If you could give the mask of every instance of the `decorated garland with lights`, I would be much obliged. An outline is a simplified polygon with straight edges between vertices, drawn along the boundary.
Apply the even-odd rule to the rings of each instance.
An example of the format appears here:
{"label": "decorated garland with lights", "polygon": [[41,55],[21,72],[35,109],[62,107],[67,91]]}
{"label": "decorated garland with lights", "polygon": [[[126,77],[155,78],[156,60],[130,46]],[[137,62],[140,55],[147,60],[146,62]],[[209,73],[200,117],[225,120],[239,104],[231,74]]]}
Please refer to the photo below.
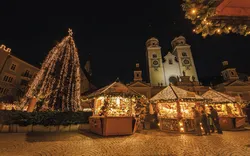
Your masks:
{"label": "decorated garland with lights", "polygon": [[249,23],[243,22],[239,22],[235,21],[240,19],[239,18],[244,18],[242,17],[237,18],[236,20],[227,16],[219,17],[221,16],[216,16],[216,8],[218,4],[218,0],[183,0],[184,2],[182,5],[182,10],[186,12],[185,14],[185,18],[190,19],[195,26],[195,27],[192,32],[199,34],[201,33],[204,38],[208,35],[220,34],[225,33],[225,34],[234,33],[246,36],[250,34],[250,28]]}

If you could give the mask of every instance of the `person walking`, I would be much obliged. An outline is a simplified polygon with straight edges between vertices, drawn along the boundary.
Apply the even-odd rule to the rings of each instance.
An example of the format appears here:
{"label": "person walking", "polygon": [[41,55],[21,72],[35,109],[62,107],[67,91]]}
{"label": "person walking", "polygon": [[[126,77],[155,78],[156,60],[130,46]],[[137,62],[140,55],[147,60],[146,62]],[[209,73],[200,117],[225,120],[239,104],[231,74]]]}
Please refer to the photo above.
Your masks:
{"label": "person walking", "polygon": [[220,126],[218,113],[217,112],[212,106],[209,106],[210,112],[211,117],[215,126],[217,130],[218,135],[219,134],[223,134],[223,133]]}
{"label": "person walking", "polygon": [[213,134],[214,132],[214,124],[212,119],[211,114],[208,114],[208,118],[209,128],[210,129]]}
{"label": "person walking", "polygon": [[208,121],[207,115],[206,114],[204,110],[202,110],[201,113],[201,121],[203,129],[205,133],[205,135],[209,135],[207,134],[211,135],[209,126]]}
{"label": "person walking", "polygon": [[201,127],[200,128],[200,123],[201,119],[200,121],[201,117],[199,111],[194,108],[196,107],[192,107],[194,122],[195,130],[198,136],[202,136]]}

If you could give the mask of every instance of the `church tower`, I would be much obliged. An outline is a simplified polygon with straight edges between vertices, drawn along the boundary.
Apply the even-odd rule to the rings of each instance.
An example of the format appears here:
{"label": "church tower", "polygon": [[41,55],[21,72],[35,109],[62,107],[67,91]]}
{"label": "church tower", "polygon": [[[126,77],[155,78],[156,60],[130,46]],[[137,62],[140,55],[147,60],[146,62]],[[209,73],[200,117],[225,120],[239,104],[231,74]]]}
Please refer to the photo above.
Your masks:
{"label": "church tower", "polygon": [[163,63],[161,52],[161,46],[160,48],[158,39],[154,38],[151,38],[147,40],[146,45],[147,50],[146,53],[147,60],[148,74],[151,86],[166,86],[165,78],[164,74]]}
{"label": "church tower", "polygon": [[183,74],[184,71],[186,75],[186,76],[190,76],[191,81],[199,81],[198,78],[195,65],[194,62],[191,50],[191,46],[186,43],[186,41],[185,37],[181,36],[180,36],[176,38],[171,42],[173,50],[173,54],[177,57],[177,62],[178,60],[181,76],[185,76]]}
{"label": "church tower", "polygon": [[236,70],[236,68],[230,68],[228,64],[228,61],[224,61],[222,62],[223,66],[223,69],[221,73],[223,77],[224,81],[229,81],[238,80],[239,78],[238,74]]}
{"label": "church tower", "polygon": [[140,70],[139,63],[136,63],[136,69],[134,71],[134,81],[142,81],[142,71]]}

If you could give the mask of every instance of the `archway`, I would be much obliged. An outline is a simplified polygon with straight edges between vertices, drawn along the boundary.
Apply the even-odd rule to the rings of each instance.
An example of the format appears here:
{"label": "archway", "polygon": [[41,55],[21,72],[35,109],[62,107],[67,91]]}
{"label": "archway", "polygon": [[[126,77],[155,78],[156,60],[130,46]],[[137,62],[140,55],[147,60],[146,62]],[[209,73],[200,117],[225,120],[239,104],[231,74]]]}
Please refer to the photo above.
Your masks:
{"label": "archway", "polygon": [[168,81],[174,85],[178,84],[177,83],[177,78],[175,76],[172,76],[168,79],[170,80]]}

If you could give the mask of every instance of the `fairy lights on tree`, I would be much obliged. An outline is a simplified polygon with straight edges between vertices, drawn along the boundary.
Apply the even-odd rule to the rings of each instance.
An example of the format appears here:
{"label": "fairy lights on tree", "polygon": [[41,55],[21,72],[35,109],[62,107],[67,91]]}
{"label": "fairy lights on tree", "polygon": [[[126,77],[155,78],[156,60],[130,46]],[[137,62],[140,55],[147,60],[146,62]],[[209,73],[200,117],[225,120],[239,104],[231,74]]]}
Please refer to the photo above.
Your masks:
{"label": "fairy lights on tree", "polygon": [[25,96],[21,101],[23,106],[27,106],[29,102],[29,99],[33,98],[37,98],[36,110],[38,111],[42,110],[73,111],[77,111],[80,107],[80,64],[77,49],[74,41],[72,37],[73,33],[71,29],[69,29],[69,35],[67,36],[58,44],[51,50],[43,63],[40,70],[34,79],[27,92]]}

